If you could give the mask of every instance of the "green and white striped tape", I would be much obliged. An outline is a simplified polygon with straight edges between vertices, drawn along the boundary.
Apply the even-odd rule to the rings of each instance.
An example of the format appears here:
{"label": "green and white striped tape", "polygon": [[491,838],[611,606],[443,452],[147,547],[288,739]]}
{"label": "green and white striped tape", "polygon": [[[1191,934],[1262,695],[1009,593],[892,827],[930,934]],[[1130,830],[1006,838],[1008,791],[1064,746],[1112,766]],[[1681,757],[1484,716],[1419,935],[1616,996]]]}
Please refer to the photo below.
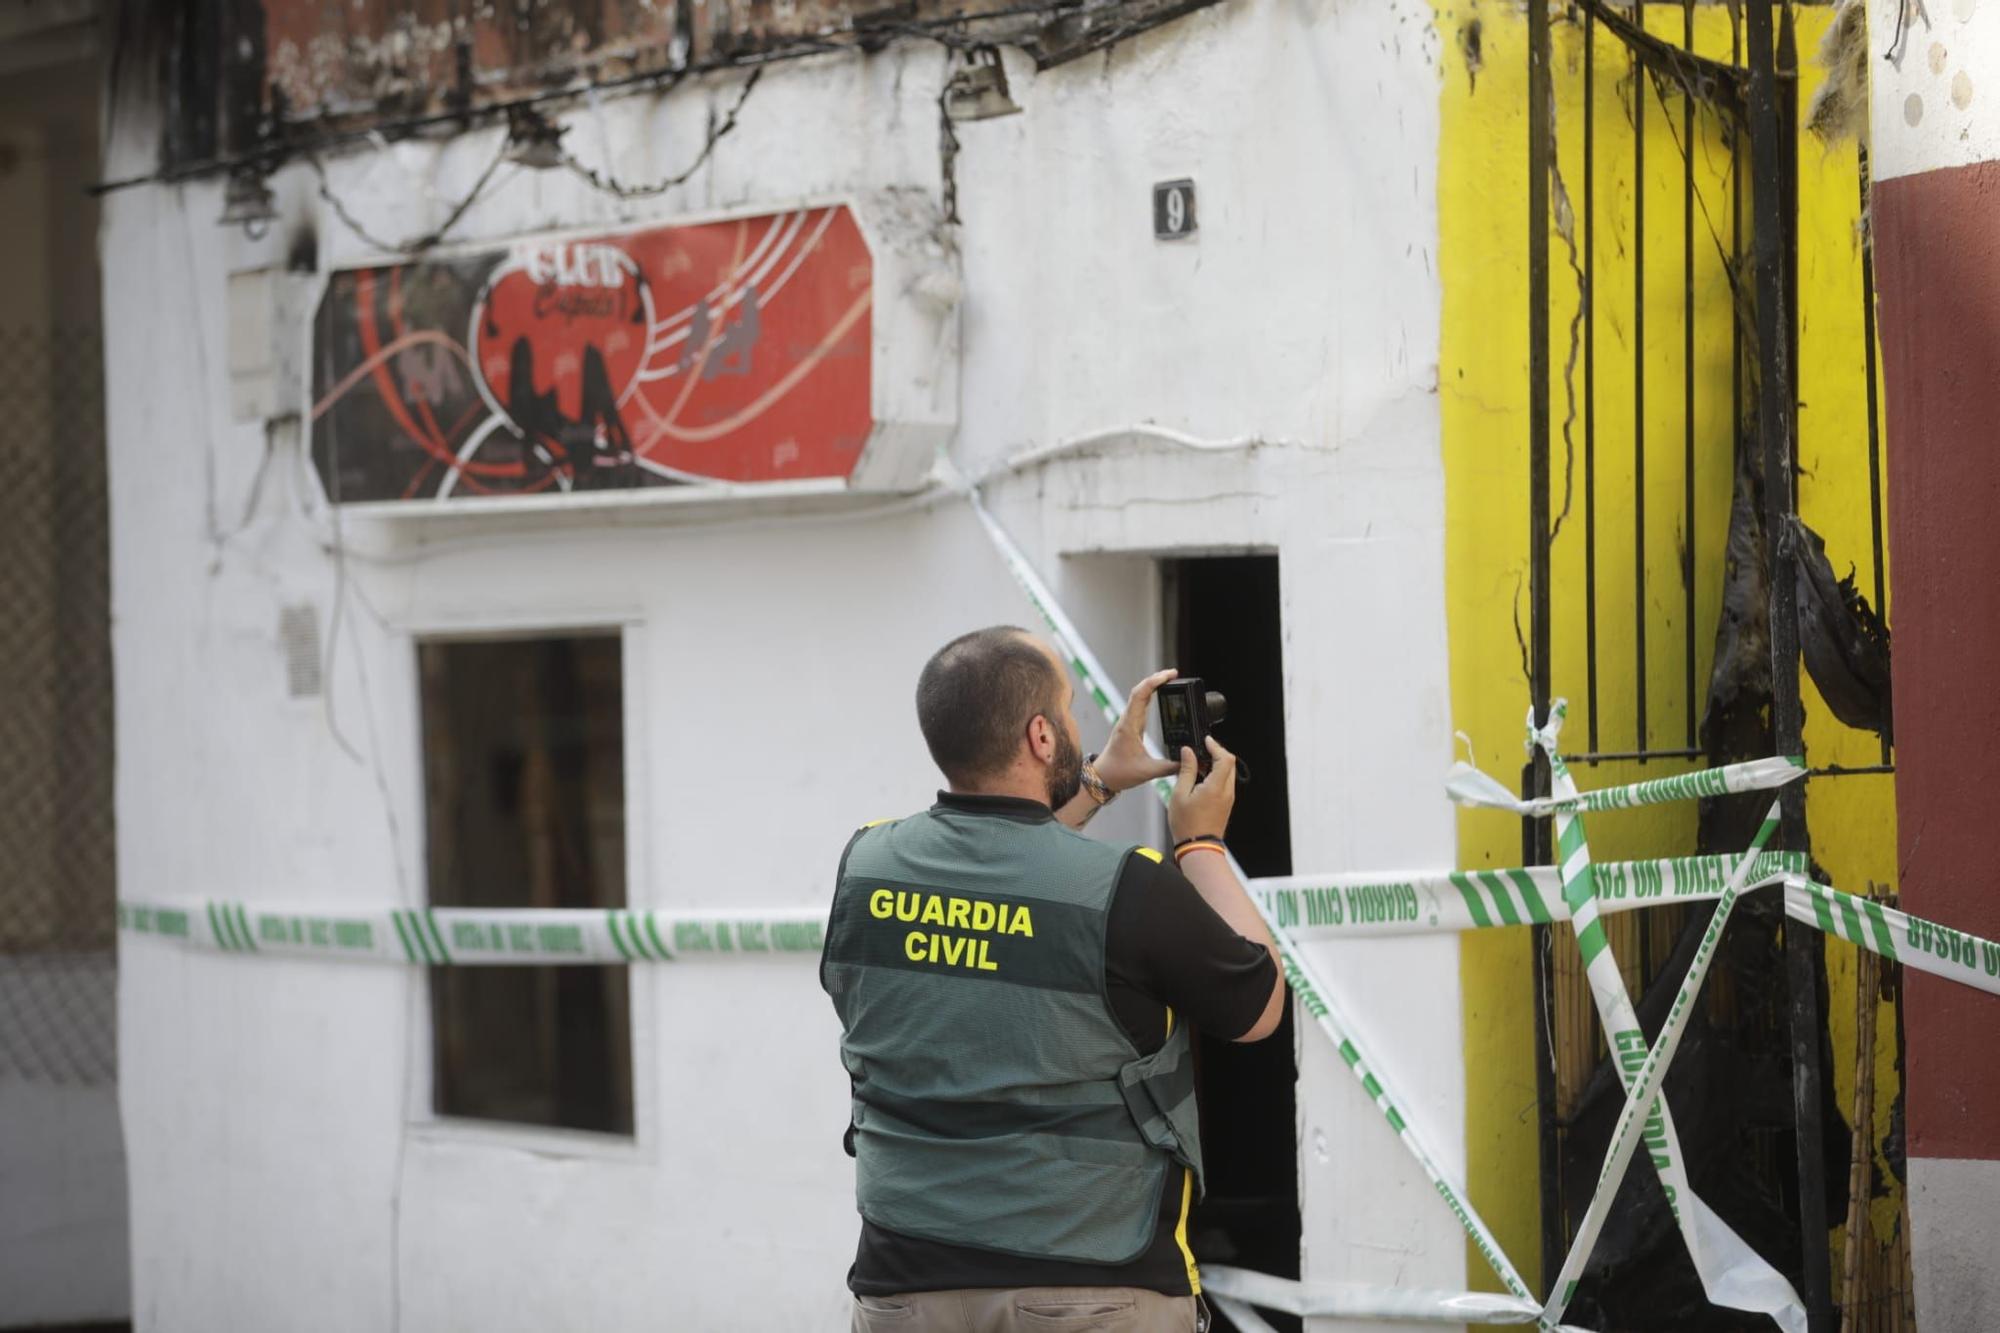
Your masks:
{"label": "green and white striped tape", "polygon": [[1803,778],[1807,774],[1801,758],[1770,757],[1587,792],[1557,792],[1545,798],[1522,799],[1495,779],[1465,763],[1455,763],[1447,773],[1446,790],[1453,800],[1463,805],[1501,809],[1527,816],[1545,817],[1564,812],[1617,810],[1775,788]]}
{"label": "green and white striped tape", "polygon": [[[1775,805],[1748,854],[1592,864],[1578,814],[1773,788],[1805,775],[1798,759],[1772,758],[1580,794],[1554,746],[1565,710],[1560,700],[1549,729],[1533,736],[1550,754],[1556,794],[1526,802],[1470,765],[1454,765],[1446,790],[1458,802],[1554,818],[1562,865],[1465,872],[1296,876],[1244,881],[1277,942],[1284,973],[1302,1009],[1313,1018],[1512,1296],[1408,1291],[1349,1284],[1337,1292],[1236,1270],[1213,1269],[1217,1297],[1306,1313],[1443,1322],[1532,1323],[1556,1331],[1607,1214],[1618,1182],[1642,1138],[1648,1145],[1712,1302],[1770,1313],[1786,1330],[1805,1327],[1790,1287],[1687,1189],[1678,1144],[1659,1090],[1729,914],[1741,892],[1782,884],[1787,917],[1909,966],[2000,995],[2000,945],[1812,881],[1802,854],[1761,852],[1777,820]],[[1539,1308],[1486,1225],[1406,1115],[1348,1019],[1296,947],[1298,941],[1492,928],[1563,920],[1574,922],[1595,999],[1621,1061],[1629,1092],[1591,1203],[1551,1298]],[[825,935],[823,905],[744,914],[621,910],[282,906],[216,898],[173,903],[119,902],[121,930],[226,952],[438,965],[617,964],[719,956],[818,955]],[[1604,913],[1704,899],[1719,901],[1657,1043],[1648,1051],[1601,930]],[[1107,721],[1116,724],[1122,695],[1058,603],[973,490],[968,498],[995,546]],[[1164,801],[1173,785],[1163,778],[1152,785]]]}
{"label": "green and white striped tape", "polygon": [[[1369,1055],[1353,1024],[1314,974],[1309,962],[1278,926],[1267,903],[1253,892],[1250,896],[1278,944],[1281,964],[1296,1000],[1333,1043],[1349,1069],[1394,1132],[1413,1155],[1436,1190],[1509,1291],[1518,1297],[1533,1296],[1472,1204],[1464,1186],[1444,1171],[1441,1160],[1401,1109],[1408,1102],[1394,1093],[1384,1078],[1383,1067]],[[1124,697],[1029,562],[987,509],[975,488],[968,493],[971,505],[1008,569],[1039,614],[1085,688],[1114,724],[1120,712],[1113,701]],[[1172,783],[1162,780],[1153,785],[1163,801],[1171,794]],[[1242,869],[1231,855],[1231,870],[1242,880]],[[1159,754],[1148,733],[1146,742],[1149,753]]]}
{"label": "green and white striped tape", "polygon": [[[1362,873],[1258,878],[1247,882],[1252,891],[1265,899],[1280,926],[1299,941],[1416,934],[1550,923],[1571,919],[1557,866],[1536,866],[1460,872]],[[1719,897],[1737,858],[1711,855],[1598,864],[1594,868],[1600,914]],[[1752,872],[1753,884],[1776,883],[1807,871],[1807,858],[1801,853],[1780,852],[1761,855]]]}
{"label": "green and white striped tape", "polygon": [[590,909],[498,909],[294,906],[213,899],[187,903],[147,903],[125,900],[118,904],[119,927],[131,933],[161,937],[228,952],[434,965],[607,964],[682,960],[694,956],[818,955],[824,940],[825,908],[790,908],[739,914]]}
{"label": "green and white striped tape", "polygon": [[[816,953],[824,936],[821,906],[775,909],[755,917],[659,912],[614,913],[588,910],[335,908],[215,899],[173,903],[119,902],[118,925],[130,934],[174,940],[226,952],[431,964],[623,963],[714,956]],[[1387,879],[1375,874],[1277,877],[1247,880],[1290,939],[1302,941],[1453,931],[1538,923],[1520,880],[1526,879],[1550,921],[1570,920],[1554,866],[1476,872],[1422,873]],[[1915,969],[2000,995],[2000,944],[1807,880],[1803,854],[1780,852],[1760,855],[1744,892],[1782,885],[1788,917]],[[1719,898],[1732,857],[1710,856],[1595,865],[1600,913]],[[1422,909],[1418,920],[1380,905],[1414,893]]]}
{"label": "green and white striped tape", "polygon": [[[1573,1296],[1630,1161],[1643,1136],[1650,1152],[1657,1152],[1666,1109],[1658,1101],[1665,1073],[1675,1054],[1692,1009],[1692,998],[1698,994],[1714,956],[1714,947],[1728,921],[1755,856],[1778,826],[1779,810],[1774,801],[1740,867],[1724,891],[1674,999],[1656,1042],[1627,1081],[1627,1099],[1618,1119],[1595,1190],[1541,1316],[1545,1327],[1558,1322]],[[1774,1308],[1775,1292],[1730,1287],[1722,1293],[1730,1307],[1764,1310],[1788,1330],[1806,1328],[1804,1313],[1786,1282],[1783,1291],[1791,1300]],[[1689,1191],[1680,1199],[1684,1216],[1694,1196]],[[1739,1272],[1728,1276],[1755,1281],[1757,1275]],[[1709,1299],[1716,1301],[1719,1293],[1709,1287]],[[1693,1254],[1699,1268],[1705,1254]],[[1709,1286],[1710,1274],[1703,1272],[1704,1286]]]}
{"label": "green and white striped tape", "polygon": [[[1203,1291],[1220,1305],[1253,1306],[1297,1315],[1337,1319],[1448,1324],[1529,1325],[1538,1323],[1541,1311],[1539,1302],[1505,1294],[1388,1287],[1349,1282],[1303,1282],[1224,1265],[1202,1266]],[[1232,1311],[1232,1319],[1243,1324]]]}
{"label": "green and white striped tape", "polygon": [[1799,876],[1787,876],[1785,883],[1786,916],[1908,967],[1945,978],[1993,994],[2000,995],[2000,943],[1933,922]]}
{"label": "green and white striped tape", "polygon": [[[1572,774],[1558,751],[1558,740],[1566,715],[1566,702],[1557,699],[1543,728],[1529,721],[1530,738],[1549,758],[1555,804],[1552,808],[1563,903],[1569,908],[1587,979],[1615,1067],[1629,1092],[1648,1053],[1646,1039],[1604,932],[1595,875],[1585,832],[1583,810]],[[1767,1314],[1789,1333],[1806,1333],[1804,1308],[1785,1278],[1735,1233],[1692,1189],[1676,1127],[1664,1097],[1648,1102],[1643,1140],[1668,1204],[1710,1303]],[[1747,882],[1776,826],[1776,806],[1723,886],[1723,900],[1731,902]],[[1686,782],[1681,789],[1689,800],[1723,783]]]}
{"label": "green and white striped tape", "polygon": [[[1537,865],[1472,872],[1420,872],[1391,876],[1374,873],[1272,877],[1246,881],[1290,938],[1303,942],[1459,931],[1570,921],[1573,913],[1562,895],[1561,868]],[[1805,854],[1780,850],[1759,854],[1741,893],[1782,886],[1787,917],[1896,962],[2000,995],[2000,944],[1807,879]],[[1592,864],[1598,917],[1642,908],[1719,899],[1737,857],[1714,855]]]}
{"label": "green and white striped tape", "polygon": [[[1425,876],[1305,876],[1245,883],[1277,942],[1286,976],[1302,1008],[1316,1020],[1502,1281],[1517,1298],[1529,1295],[1487,1227],[1410,1126],[1353,1035],[1354,1028],[1317,983],[1295,942],[1303,934],[1361,935],[1528,924],[1540,918],[1573,920],[1606,1032],[1622,1037],[1634,1056],[1663,1071],[1679,1038],[1678,1028],[1649,1055],[1599,920],[1606,911],[1713,897],[1720,903],[1674,1010],[1684,1026],[1687,993],[1698,988],[1721,926],[1753,875],[1759,887],[1787,884],[1787,914],[1816,926],[1835,919],[1836,900],[1812,895],[1800,853],[1762,853],[1774,824],[1766,824],[1745,856],[1676,858],[1603,867],[1606,891],[1600,892],[1578,813],[1615,810],[1780,787],[1806,775],[1802,759],[1774,757],[1581,794],[1556,753],[1552,729],[1545,740],[1559,777],[1553,797],[1525,802],[1477,769],[1456,765],[1446,785],[1453,800],[1557,819],[1559,867]],[[1676,1135],[1655,1087],[1627,1106],[1628,1117],[1647,1107],[1646,1140],[1712,1302],[1767,1313],[1789,1333],[1805,1329],[1803,1310],[1787,1282],[1717,1217],[1688,1186]],[[968,496],[990,539],[1109,723],[1117,720],[1119,691],[1033,568],[972,490]],[[1948,957],[1963,972],[1984,955],[1974,938],[1921,923],[1940,963]],[[1893,948],[1889,932],[1861,929],[1870,912],[1853,908],[1852,941],[1880,951]],[[1560,1328],[1561,1305],[1552,1300],[1538,1321],[1544,1328]],[[1594,1238],[1579,1235],[1578,1275]],[[1609,1208],[1613,1188],[1600,1184],[1594,1204]],[[1631,1090],[1644,1076],[1620,1064]],[[1164,799],[1172,784],[1154,784]],[[1455,908],[1440,883],[1458,895]]]}
{"label": "green and white striped tape", "polygon": [[[1107,724],[1114,727],[1123,713],[1118,701],[1124,697],[1074,624],[1008,534],[986,508],[976,488],[967,491],[970,505],[1015,581],[1044,622],[1085,692],[1093,699]],[[1175,782],[1169,777],[1154,780],[1150,786],[1164,803],[1171,796]],[[1144,737],[1147,752],[1156,758],[1163,757],[1148,732]]]}

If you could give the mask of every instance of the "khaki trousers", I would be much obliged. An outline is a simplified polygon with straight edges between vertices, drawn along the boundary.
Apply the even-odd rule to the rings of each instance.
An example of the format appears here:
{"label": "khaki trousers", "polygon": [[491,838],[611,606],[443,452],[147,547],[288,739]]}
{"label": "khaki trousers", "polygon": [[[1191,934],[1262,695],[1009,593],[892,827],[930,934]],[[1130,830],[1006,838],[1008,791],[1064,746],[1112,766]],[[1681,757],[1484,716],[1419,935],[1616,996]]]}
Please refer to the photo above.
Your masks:
{"label": "khaki trousers", "polygon": [[1197,1298],[1128,1287],[1039,1287],[1007,1289],[961,1289],[853,1298],[851,1333],[1183,1333],[1196,1333],[1198,1326]]}

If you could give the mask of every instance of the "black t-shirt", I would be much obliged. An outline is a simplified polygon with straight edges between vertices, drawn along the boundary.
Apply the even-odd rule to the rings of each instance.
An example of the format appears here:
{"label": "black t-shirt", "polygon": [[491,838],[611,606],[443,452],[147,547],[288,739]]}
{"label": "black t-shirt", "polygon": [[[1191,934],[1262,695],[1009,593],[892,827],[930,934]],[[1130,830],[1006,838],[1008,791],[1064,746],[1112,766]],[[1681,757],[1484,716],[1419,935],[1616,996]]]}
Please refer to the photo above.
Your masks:
{"label": "black t-shirt", "polygon": [[[1167,1008],[1173,1009],[1174,1023],[1231,1039],[1251,1029],[1269,1002],[1276,968],[1267,948],[1236,933],[1171,864],[1134,850],[1121,868],[1106,922],[1106,987],[1114,1014],[1141,1054],[1157,1050],[1167,1038]],[[1186,1184],[1176,1177],[1164,1191],[1152,1242],[1139,1258],[1122,1266],[1027,1258],[906,1236],[863,1219],[857,1253],[847,1284],[858,1295],[890,1295],[913,1291],[1044,1286],[1132,1286],[1174,1295],[1191,1294],[1190,1259],[1176,1233],[1182,1221]],[[938,808],[1029,822],[1046,822],[1054,817],[1048,806],[1031,800],[939,792]]]}

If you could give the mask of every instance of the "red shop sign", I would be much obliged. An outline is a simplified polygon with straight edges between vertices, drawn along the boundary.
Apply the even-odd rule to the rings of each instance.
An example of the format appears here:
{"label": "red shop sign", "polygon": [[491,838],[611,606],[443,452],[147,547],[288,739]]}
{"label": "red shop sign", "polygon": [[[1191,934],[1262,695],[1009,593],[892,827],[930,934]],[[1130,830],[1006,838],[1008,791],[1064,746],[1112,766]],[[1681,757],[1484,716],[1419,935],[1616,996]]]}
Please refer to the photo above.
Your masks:
{"label": "red shop sign", "polygon": [[703,224],[549,240],[333,273],[315,316],[311,454],[328,497],[336,503],[416,501],[674,486],[718,481],[750,483],[848,477],[870,435],[873,268],[869,250],[849,209],[833,206]]}

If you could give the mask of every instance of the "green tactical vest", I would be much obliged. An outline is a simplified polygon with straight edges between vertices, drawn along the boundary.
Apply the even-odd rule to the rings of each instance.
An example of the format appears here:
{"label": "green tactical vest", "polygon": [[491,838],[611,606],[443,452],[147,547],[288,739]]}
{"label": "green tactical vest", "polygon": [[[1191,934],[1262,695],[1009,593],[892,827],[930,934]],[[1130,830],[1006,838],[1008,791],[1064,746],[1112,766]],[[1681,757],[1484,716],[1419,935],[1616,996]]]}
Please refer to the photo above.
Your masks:
{"label": "green tactical vest", "polygon": [[1119,1265],[1140,1257],[1150,1242],[1176,1162],[1203,1180],[1191,1053],[1186,1027],[1173,1024],[1161,1050],[1142,1056],[1109,1005],[1105,973],[1106,921],[1116,881],[1130,847],[1095,842],[1052,820],[1036,823],[940,808],[858,833],[843,858],[820,973],[844,1026],[842,1057],[852,1081],[852,1120],[859,1211],[872,1223],[909,1236],[1032,1257]]}

